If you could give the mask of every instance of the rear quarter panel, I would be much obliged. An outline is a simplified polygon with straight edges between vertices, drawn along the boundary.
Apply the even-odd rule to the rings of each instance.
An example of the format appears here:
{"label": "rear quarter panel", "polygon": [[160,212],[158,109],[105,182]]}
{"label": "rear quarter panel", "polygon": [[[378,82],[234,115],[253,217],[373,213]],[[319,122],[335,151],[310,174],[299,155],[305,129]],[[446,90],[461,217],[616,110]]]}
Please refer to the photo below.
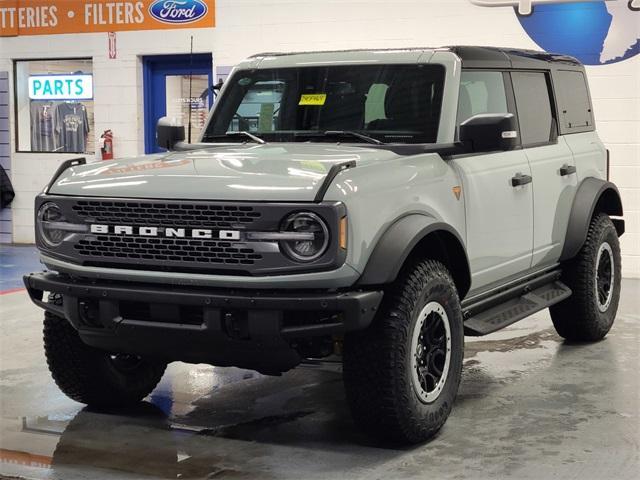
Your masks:
{"label": "rear quarter panel", "polygon": [[607,155],[605,146],[600,139],[596,131],[590,132],[571,134],[563,136],[573,154],[577,171],[578,184],[587,177],[594,177],[606,180],[607,172],[606,159]]}

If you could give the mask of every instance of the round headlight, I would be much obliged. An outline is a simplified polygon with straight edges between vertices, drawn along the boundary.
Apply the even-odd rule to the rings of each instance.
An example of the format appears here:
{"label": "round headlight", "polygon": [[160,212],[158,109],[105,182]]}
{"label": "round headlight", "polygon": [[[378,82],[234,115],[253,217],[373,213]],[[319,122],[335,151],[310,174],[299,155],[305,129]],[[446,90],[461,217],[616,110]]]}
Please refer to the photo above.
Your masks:
{"label": "round headlight", "polygon": [[55,227],[61,223],[66,222],[66,220],[60,208],[56,203],[49,202],[42,205],[38,212],[38,226],[41,238],[48,246],[55,247],[59,246],[69,232]]}
{"label": "round headlight", "polygon": [[282,248],[289,257],[298,262],[311,262],[322,256],[327,250],[329,243],[329,231],[325,222],[316,214],[309,212],[299,212],[291,215],[284,220],[282,227],[282,231],[301,234],[301,239],[287,240],[281,242]]}

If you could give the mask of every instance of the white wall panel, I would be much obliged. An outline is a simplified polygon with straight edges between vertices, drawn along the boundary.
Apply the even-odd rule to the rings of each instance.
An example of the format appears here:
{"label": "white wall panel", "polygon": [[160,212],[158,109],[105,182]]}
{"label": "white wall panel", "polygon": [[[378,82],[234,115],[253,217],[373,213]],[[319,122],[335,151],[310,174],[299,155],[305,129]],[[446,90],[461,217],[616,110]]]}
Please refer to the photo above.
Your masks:
{"label": "white wall panel", "polygon": [[[11,176],[11,163],[9,137],[8,133],[10,128],[9,113],[9,100],[10,96],[9,79],[9,71],[0,71],[0,132],[6,132],[2,135],[3,141],[0,140],[0,164],[6,170],[7,175]],[[0,211],[0,243],[10,243],[12,239],[12,225],[13,213],[11,208],[6,208]]]}

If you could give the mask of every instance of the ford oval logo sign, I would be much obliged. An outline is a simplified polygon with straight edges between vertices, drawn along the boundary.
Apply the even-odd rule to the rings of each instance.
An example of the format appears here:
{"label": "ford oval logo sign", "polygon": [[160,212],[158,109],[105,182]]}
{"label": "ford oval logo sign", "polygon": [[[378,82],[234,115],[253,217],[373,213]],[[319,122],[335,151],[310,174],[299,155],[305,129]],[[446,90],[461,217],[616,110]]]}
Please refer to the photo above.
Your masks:
{"label": "ford oval logo sign", "polygon": [[149,8],[149,13],[157,20],[164,23],[178,24],[191,23],[200,19],[206,15],[208,11],[208,7],[204,1],[200,0],[156,0]]}

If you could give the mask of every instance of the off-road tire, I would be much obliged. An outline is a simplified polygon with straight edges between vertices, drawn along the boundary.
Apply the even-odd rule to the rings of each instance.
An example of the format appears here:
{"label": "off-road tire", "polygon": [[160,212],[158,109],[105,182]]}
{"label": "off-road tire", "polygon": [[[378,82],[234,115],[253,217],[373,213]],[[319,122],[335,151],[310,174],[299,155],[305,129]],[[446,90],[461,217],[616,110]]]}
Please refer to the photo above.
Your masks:
{"label": "off-road tire", "polygon": [[[451,412],[460,382],[464,350],[463,318],[458,294],[451,276],[443,264],[430,260],[421,260],[406,268],[395,283],[386,292],[380,309],[371,326],[367,330],[346,334],[344,344],[343,367],[346,396],[355,422],[367,434],[386,443],[414,444],[428,440],[440,430]],[[421,311],[435,302],[442,306],[447,316],[450,329],[450,361],[447,376],[439,396],[429,404],[423,401],[418,394],[412,379],[412,339]]]}
{"label": "off-road tire", "polygon": [[[100,408],[119,407],[135,405],[152,392],[162,377],[166,368],[166,363],[141,360],[130,369],[117,368],[110,353],[88,346],[82,342],[78,333],[67,320],[45,311],[44,328],[44,348],[49,369],[56,384],[68,397],[78,402]],[[62,296],[53,294],[49,298],[49,302],[62,306]]]}
{"label": "off-road tire", "polygon": [[[563,266],[563,282],[570,287],[573,293],[569,298],[549,308],[555,329],[560,336],[570,341],[598,341],[605,337],[612,327],[618,308],[621,284],[621,261],[619,241],[616,229],[608,215],[598,212],[591,221],[586,241],[577,256]],[[596,278],[598,254],[604,243],[609,244],[613,260],[613,277],[612,296],[608,306],[604,312],[598,308],[599,302],[596,290],[597,282]]]}

